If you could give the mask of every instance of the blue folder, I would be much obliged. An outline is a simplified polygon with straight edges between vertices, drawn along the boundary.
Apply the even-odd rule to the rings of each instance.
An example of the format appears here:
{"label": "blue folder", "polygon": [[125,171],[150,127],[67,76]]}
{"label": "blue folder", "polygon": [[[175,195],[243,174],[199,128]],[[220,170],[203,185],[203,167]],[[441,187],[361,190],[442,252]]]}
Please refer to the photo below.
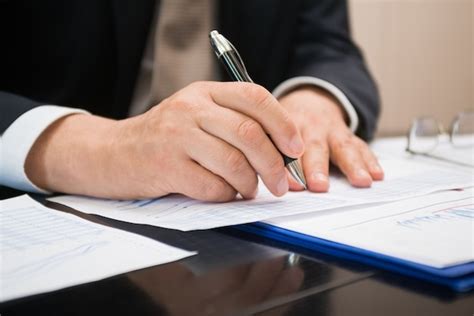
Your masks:
{"label": "blue folder", "polygon": [[375,267],[433,283],[447,287],[457,292],[465,292],[474,288],[474,262],[471,262],[450,267],[439,269],[390,256],[355,247],[311,236],[264,223],[259,222],[250,224],[235,226],[240,230],[275,240],[311,251],[315,251],[340,258],[354,261]]}

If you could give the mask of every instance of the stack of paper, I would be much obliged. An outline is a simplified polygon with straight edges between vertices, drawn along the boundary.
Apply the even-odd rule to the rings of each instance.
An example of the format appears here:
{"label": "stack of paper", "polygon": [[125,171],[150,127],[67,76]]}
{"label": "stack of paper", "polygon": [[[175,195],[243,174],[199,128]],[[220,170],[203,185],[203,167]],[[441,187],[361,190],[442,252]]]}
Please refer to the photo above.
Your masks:
{"label": "stack of paper", "polygon": [[474,288],[474,192],[472,188],[464,191],[448,191],[372,207],[347,208],[315,214],[294,216],[239,227],[243,230],[311,250],[325,253],[343,258],[360,262],[448,287],[456,291],[467,291]]}
{"label": "stack of paper", "polygon": [[156,226],[186,231],[191,230],[205,229],[260,221],[278,217],[304,213],[310,213],[337,208],[380,202],[394,201],[422,195],[442,190],[474,186],[472,175],[434,166],[429,166],[401,159],[380,159],[386,175],[384,181],[374,182],[371,189],[360,189],[352,187],[343,176],[331,176],[331,187],[329,193],[319,194],[307,192],[291,192],[281,198],[277,198],[271,195],[265,187],[260,186],[260,192],[256,200],[239,200],[228,203],[205,203],[177,195],[170,196],[155,200],[133,201],[106,200],[75,196],[62,196],[48,199],[68,206],[80,211],[129,222]]}
{"label": "stack of paper", "polygon": [[376,206],[353,209],[349,208],[337,211],[320,214],[305,215],[267,221],[266,223],[289,230],[360,248],[437,268],[443,268],[470,262],[474,262],[474,192],[471,188],[463,191],[449,191]]}
{"label": "stack of paper", "polygon": [[25,196],[0,201],[0,247],[1,251],[0,272],[0,302],[35,294],[52,291],[75,285],[98,280],[119,274],[181,259],[193,254],[138,235],[111,228],[90,222],[73,215],[49,209],[43,206],[29,197]]}

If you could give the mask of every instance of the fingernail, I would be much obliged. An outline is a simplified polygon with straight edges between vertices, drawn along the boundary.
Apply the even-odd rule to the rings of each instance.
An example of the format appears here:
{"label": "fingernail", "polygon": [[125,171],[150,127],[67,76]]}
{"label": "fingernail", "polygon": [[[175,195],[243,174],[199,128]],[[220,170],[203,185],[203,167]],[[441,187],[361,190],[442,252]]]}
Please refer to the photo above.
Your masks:
{"label": "fingernail", "polygon": [[277,193],[278,195],[282,195],[286,193],[289,189],[289,186],[286,174],[285,175],[280,181],[277,186]]}
{"label": "fingernail", "polygon": [[380,165],[376,164],[373,164],[371,168],[374,172],[383,172],[382,167],[381,169]]}
{"label": "fingernail", "polygon": [[372,165],[370,170],[373,178],[373,180],[379,181],[383,180],[384,176],[384,172],[382,168],[377,163]]}
{"label": "fingernail", "polygon": [[365,170],[364,169],[360,169],[358,170],[357,170],[356,174],[358,178],[370,178],[370,177],[369,173]]}
{"label": "fingernail", "polygon": [[328,178],[324,173],[320,172],[314,172],[312,176],[314,181],[323,182],[328,182]]}
{"label": "fingernail", "polygon": [[291,141],[290,144],[290,148],[292,152],[296,155],[300,155],[302,153],[304,149],[304,145],[300,137],[298,136],[294,136]]}

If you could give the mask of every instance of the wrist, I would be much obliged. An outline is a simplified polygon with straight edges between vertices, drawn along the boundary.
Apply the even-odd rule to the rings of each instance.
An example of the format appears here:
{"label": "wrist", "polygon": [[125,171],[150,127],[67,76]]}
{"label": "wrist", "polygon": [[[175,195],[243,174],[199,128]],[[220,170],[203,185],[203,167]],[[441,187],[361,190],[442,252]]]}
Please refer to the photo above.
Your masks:
{"label": "wrist", "polygon": [[48,127],[33,144],[25,162],[25,172],[28,178],[36,185],[48,191],[81,194],[86,194],[91,181],[96,181],[100,184],[100,168],[106,166],[106,160],[109,137],[115,121],[92,115],[74,114],[59,119]]}

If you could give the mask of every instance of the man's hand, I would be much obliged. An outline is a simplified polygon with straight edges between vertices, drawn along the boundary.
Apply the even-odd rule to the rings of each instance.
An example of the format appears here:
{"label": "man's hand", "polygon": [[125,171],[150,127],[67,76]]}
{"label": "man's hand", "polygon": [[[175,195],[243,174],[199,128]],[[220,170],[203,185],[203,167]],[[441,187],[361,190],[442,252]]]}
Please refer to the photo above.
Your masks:
{"label": "man's hand", "polygon": [[28,156],[25,166],[26,174],[38,186],[53,191],[110,198],[127,199],[152,198],[172,193],[180,193],[196,199],[211,201],[227,201],[233,199],[238,192],[245,198],[254,198],[257,192],[257,173],[273,194],[280,196],[288,192],[288,180],[282,157],[276,146],[287,156],[297,158],[303,154],[304,146],[300,133],[288,113],[268,91],[255,84],[239,83],[197,82],[179,91],[146,113],[129,119],[118,121],[87,115],[72,115],[58,121],[47,129],[35,143]]}
{"label": "man's hand", "polygon": [[[289,113],[292,119],[296,122],[304,141],[306,149],[301,161],[309,190],[316,192],[326,192],[329,187],[328,173],[330,161],[337,166],[345,174],[352,185],[358,187],[370,187],[373,180],[382,180],[384,175],[382,170],[375,156],[368,147],[366,143],[351,132],[346,124],[343,111],[335,98],[324,90],[308,86],[293,91],[280,98],[280,102]],[[301,186],[290,177],[290,190],[302,190]]]}

